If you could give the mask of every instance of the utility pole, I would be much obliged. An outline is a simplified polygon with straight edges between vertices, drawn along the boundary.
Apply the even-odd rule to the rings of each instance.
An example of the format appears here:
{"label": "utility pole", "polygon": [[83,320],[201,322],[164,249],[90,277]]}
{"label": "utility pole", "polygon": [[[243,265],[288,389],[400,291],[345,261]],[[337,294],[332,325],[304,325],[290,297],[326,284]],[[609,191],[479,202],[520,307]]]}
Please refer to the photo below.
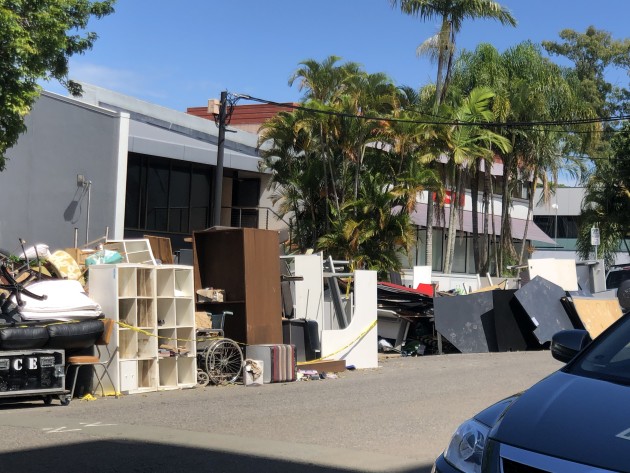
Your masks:
{"label": "utility pole", "polygon": [[221,222],[222,198],[222,187],[223,175],[224,155],[225,135],[227,114],[226,112],[228,91],[221,91],[218,122],[219,133],[218,137],[217,160],[215,171],[214,196],[214,201],[212,226],[220,226]]}

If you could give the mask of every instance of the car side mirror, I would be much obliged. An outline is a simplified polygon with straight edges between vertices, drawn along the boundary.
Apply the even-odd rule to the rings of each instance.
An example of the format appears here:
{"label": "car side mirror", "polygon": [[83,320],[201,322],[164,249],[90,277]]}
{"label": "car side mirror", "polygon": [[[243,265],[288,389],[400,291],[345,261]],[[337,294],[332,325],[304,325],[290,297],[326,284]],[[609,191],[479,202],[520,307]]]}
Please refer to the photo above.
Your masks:
{"label": "car side mirror", "polygon": [[554,358],[562,362],[566,363],[572,360],[577,354],[592,341],[589,334],[586,330],[576,330],[567,330],[559,332],[553,335],[551,345],[551,353]]}

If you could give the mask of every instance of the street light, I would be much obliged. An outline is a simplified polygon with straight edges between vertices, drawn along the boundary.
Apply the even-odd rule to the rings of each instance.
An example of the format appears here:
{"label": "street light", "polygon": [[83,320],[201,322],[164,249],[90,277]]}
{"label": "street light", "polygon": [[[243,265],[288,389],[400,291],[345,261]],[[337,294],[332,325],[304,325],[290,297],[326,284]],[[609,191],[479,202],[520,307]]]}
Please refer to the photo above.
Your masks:
{"label": "street light", "polygon": [[558,245],[557,240],[557,234],[558,214],[558,204],[553,202],[552,207],[555,211],[554,229],[554,233],[555,249],[557,250]]}

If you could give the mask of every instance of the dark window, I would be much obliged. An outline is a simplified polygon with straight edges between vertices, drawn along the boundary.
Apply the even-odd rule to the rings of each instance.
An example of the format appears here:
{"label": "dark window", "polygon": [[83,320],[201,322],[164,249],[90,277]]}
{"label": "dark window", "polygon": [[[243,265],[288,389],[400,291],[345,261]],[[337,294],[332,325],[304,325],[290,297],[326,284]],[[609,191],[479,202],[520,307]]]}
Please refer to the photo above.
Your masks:
{"label": "dark window", "polygon": [[534,223],[542,229],[549,237],[554,238],[576,239],[578,237],[579,221],[580,223],[579,216],[557,216],[557,230],[556,227],[556,217],[553,215],[538,215],[533,217]]}
{"label": "dark window", "polygon": [[128,160],[126,196],[125,223],[125,228],[140,228],[141,202],[141,164],[139,158],[130,156]]}
{"label": "dark window", "polygon": [[167,231],[168,215],[169,177],[169,165],[165,162],[160,162],[151,162],[148,167],[147,190],[146,230]]}
{"label": "dark window", "polygon": [[554,216],[539,215],[535,215],[533,218],[534,223],[546,234],[550,237],[554,239]]}
{"label": "dark window", "polygon": [[193,165],[191,190],[190,195],[190,224],[191,230],[199,230],[209,227],[210,199],[211,181],[209,169],[201,165]]}
{"label": "dark window", "polygon": [[231,225],[237,227],[247,227],[254,228],[258,227],[258,207],[260,195],[260,179],[255,178],[241,179],[233,178],[232,197]]}
{"label": "dark window", "polygon": [[189,234],[193,231],[205,229],[209,226],[209,218],[212,166],[203,165],[151,156],[130,153],[128,160],[125,219],[125,230],[166,232],[176,234]]}

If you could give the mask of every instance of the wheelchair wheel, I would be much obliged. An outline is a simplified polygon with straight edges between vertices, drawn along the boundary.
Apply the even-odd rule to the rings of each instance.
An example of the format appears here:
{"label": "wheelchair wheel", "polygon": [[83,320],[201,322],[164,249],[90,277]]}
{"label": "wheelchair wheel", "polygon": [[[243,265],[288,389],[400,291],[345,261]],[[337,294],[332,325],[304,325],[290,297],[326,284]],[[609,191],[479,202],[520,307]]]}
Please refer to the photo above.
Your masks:
{"label": "wheelchair wheel", "polygon": [[229,339],[217,339],[210,343],[204,352],[204,368],[209,377],[211,382],[215,385],[233,383],[239,378],[243,363],[243,357],[242,352],[237,343]]}
{"label": "wheelchair wheel", "polygon": [[207,373],[200,369],[198,369],[197,372],[197,385],[201,387],[204,387],[208,385],[210,381],[210,379]]}

